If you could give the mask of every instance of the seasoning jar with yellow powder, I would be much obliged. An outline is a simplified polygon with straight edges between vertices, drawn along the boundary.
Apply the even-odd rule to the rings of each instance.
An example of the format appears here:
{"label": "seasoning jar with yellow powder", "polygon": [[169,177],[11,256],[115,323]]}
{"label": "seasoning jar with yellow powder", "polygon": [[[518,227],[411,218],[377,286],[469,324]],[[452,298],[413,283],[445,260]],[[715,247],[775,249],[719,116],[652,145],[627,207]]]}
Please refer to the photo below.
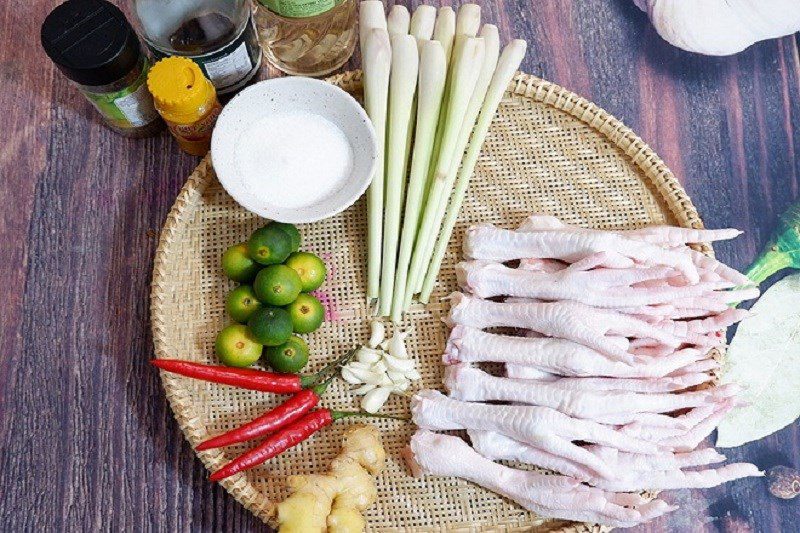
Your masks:
{"label": "seasoning jar with yellow powder", "polygon": [[205,77],[197,64],[188,58],[176,56],[162,59],[153,66],[148,74],[147,85],[152,96],[157,110],[167,123],[169,129],[183,150],[193,155],[205,155],[210,148],[211,137],[214,126],[221,109],[214,86],[209,79]]}

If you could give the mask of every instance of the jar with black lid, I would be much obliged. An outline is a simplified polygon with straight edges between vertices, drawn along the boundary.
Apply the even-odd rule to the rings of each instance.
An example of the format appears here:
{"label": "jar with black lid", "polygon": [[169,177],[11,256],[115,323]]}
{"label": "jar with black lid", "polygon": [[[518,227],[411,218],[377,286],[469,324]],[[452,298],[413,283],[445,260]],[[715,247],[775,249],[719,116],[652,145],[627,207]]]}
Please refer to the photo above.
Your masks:
{"label": "jar with black lid", "polygon": [[176,55],[190,58],[199,65],[205,76],[211,80],[220,95],[229,94],[239,90],[255,77],[261,63],[261,50],[252,17],[250,0],[132,0],[140,33],[157,59]]}
{"label": "jar with black lid", "polygon": [[74,82],[84,95],[98,110],[109,127],[124,135],[134,137],[144,137],[152,135],[163,129],[164,125],[154,106],[146,85],[149,62],[132,27],[122,12],[107,0],[68,0],[55,8],[46,18],[41,29],[41,42],[45,52],[67,78]]}

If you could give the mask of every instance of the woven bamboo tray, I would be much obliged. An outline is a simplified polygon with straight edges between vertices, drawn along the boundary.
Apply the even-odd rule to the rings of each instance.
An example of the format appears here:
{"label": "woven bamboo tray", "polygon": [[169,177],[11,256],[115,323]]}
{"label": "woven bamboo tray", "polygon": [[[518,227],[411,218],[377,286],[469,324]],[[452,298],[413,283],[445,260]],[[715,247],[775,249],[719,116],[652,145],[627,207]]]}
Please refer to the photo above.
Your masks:
{"label": "woven bamboo tray", "polygon": [[[442,368],[440,360],[447,332],[441,320],[448,308],[441,298],[456,289],[454,265],[460,257],[461,237],[468,224],[485,221],[513,227],[531,212],[554,214],[566,222],[596,228],[633,228],[656,223],[699,228],[703,225],[688,196],[660,158],[625,125],[592,103],[552,83],[520,73],[511,83],[486,141],[430,306],[415,305],[402,326],[409,332],[409,352],[418,359],[424,387],[440,388]],[[151,299],[151,316],[156,356],[215,363],[213,343],[217,332],[228,323],[224,308],[225,295],[235,286],[224,277],[219,266],[221,253],[229,246],[242,241],[264,221],[240,208],[218,184],[208,157],[192,173],[166,219],[155,260]],[[599,525],[546,521],[473,484],[453,478],[411,478],[398,454],[414,430],[413,423],[378,421],[389,457],[387,470],[378,478],[379,500],[366,514],[371,531],[602,531]],[[368,314],[365,297],[366,227],[365,202],[363,198],[344,213],[319,223],[301,226],[303,248],[321,255],[329,264],[330,276],[321,290],[331,319],[308,338],[312,351],[311,370],[368,338]],[[192,445],[243,423],[279,402],[283,398],[162,374],[163,385],[179,425]],[[287,495],[282,481],[289,474],[320,472],[338,452],[346,422],[339,422],[292,450],[258,468],[223,481],[224,488],[259,518],[267,522],[277,502]],[[197,454],[209,469],[216,470],[248,447],[239,446]],[[358,403],[339,382],[324,397],[325,406],[352,410]],[[361,92],[360,72],[347,72],[328,80],[355,94]],[[396,414],[407,413],[408,399],[394,396],[384,411]]]}

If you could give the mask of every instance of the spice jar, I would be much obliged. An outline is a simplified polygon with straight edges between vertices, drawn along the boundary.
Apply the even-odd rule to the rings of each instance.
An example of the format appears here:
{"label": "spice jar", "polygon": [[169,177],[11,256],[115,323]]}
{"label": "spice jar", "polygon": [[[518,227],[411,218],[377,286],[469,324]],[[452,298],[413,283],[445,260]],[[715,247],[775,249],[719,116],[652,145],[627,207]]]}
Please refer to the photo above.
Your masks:
{"label": "spice jar", "polygon": [[355,28],[357,15],[356,0],[254,0],[256,4],[256,22],[267,59],[272,65],[288,74],[310,76],[323,76],[341,67],[351,56],[355,48],[356,34]]}
{"label": "spice jar", "polygon": [[183,150],[193,155],[201,156],[206,154],[210,148],[212,131],[221,110],[214,86],[203,74],[198,65],[188,58],[175,56],[160,60],[150,70],[147,81],[147,86],[153,96],[156,108],[166,122],[169,129]]}
{"label": "spice jar", "polygon": [[255,75],[261,64],[261,51],[253,21],[250,0],[133,0],[134,7],[140,32],[157,59],[172,56],[181,56],[190,58],[196,62],[221,95],[235,92],[247,84]]}
{"label": "spice jar", "polygon": [[156,111],[145,83],[149,64],[133,29],[121,11],[114,5],[104,0],[68,0],[54,9],[46,18],[41,29],[41,42],[45,52],[67,78],[74,82],[86,98],[93,104],[109,127],[126,136],[143,137],[152,135],[163,129],[163,124]]}

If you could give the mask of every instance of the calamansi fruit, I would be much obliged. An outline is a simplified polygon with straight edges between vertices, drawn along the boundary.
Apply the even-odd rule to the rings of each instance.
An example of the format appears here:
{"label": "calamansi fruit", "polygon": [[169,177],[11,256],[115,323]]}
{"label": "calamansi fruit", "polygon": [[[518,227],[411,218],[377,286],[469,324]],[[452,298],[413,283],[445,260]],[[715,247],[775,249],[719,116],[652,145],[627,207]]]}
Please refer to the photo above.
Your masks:
{"label": "calamansi fruit", "polygon": [[286,232],[273,224],[269,224],[253,232],[247,244],[249,257],[259,264],[267,265],[279,264],[286,260],[292,249],[292,242],[290,237]]}
{"label": "calamansi fruit", "polygon": [[271,265],[262,269],[256,277],[254,284],[255,293],[260,301],[268,305],[279,306],[284,306],[294,301],[301,292],[301,280],[297,273],[292,269],[284,265]]}
{"label": "calamansi fruit", "polygon": [[223,253],[221,262],[223,270],[227,276],[232,280],[241,283],[251,283],[262,266],[249,257],[247,243],[240,243],[230,247]]}
{"label": "calamansi fruit", "polygon": [[296,300],[286,307],[290,315],[294,332],[299,333],[309,333],[314,331],[319,328],[324,319],[325,309],[318,299],[311,295],[303,293],[298,296]]}
{"label": "calamansi fruit", "polygon": [[249,328],[254,338],[263,345],[270,346],[277,346],[282,344],[288,340],[292,334],[292,323],[289,313],[284,309],[277,307],[264,307],[253,313],[248,322]]}
{"label": "calamansi fruit", "polygon": [[261,356],[263,348],[262,344],[257,341],[248,328],[249,327],[239,324],[234,324],[223,329],[218,335],[215,342],[215,350],[220,360],[224,365],[236,367],[246,367],[251,365],[257,361]]}
{"label": "calamansi fruit", "polygon": [[298,229],[293,224],[277,222],[273,222],[269,225],[282,230],[289,236],[291,243],[291,252],[295,252],[298,251],[301,243],[301,235]]}
{"label": "calamansi fruit", "polygon": [[285,265],[296,271],[300,278],[303,292],[309,292],[315,290],[321,286],[325,280],[327,273],[327,269],[324,262],[317,255],[307,252],[294,252],[286,260]]}
{"label": "calamansi fruit", "polygon": [[254,312],[262,307],[261,303],[250,285],[241,285],[230,292],[226,300],[226,310],[233,320],[243,324],[247,322]]}
{"label": "calamansi fruit", "polygon": [[281,345],[267,348],[265,354],[270,366],[276,371],[286,373],[295,373],[300,371],[308,362],[309,352],[307,343],[301,338],[293,335],[289,340]]}

